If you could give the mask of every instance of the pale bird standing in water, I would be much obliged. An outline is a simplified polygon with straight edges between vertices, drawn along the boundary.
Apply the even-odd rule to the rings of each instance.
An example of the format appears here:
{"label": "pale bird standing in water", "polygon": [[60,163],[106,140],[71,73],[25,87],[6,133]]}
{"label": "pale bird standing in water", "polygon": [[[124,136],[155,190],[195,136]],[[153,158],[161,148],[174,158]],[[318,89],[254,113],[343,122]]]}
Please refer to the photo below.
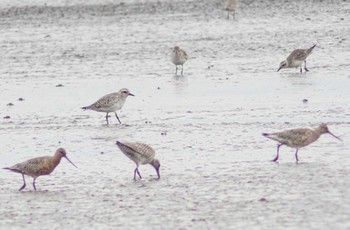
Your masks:
{"label": "pale bird standing in water", "polygon": [[176,46],[172,49],[171,54],[171,59],[172,63],[176,66],[176,70],[175,75],[177,75],[178,67],[179,66],[181,66],[181,75],[183,75],[183,64],[188,60],[188,56],[186,52],[182,49],[181,49],[177,46]]}
{"label": "pale bird standing in water", "polygon": [[68,158],[65,149],[61,148],[58,148],[53,156],[46,156],[34,158],[17,164],[11,167],[3,168],[11,171],[22,174],[23,181],[24,183],[20,189],[18,190],[20,191],[26,187],[26,184],[24,176],[25,175],[33,177],[33,186],[36,191],[36,189],[35,182],[38,177],[44,175],[48,175],[53,172],[56,167],[60,162],[62,157],[66,158],[72,165],[76,167]]}
{"label": "pale bird standing in water", "polygon": [[227,0],[225,6],[224,10],[227,11],[227,19],[231,18],[230,17],[230,13],[232,13],[233,19],[235,19],[237,4],[238,6],[238,1],[236,0]]}
{"label": "pale bird standing in water", "polygon": [[92,104],[88,106],[82,107],[82,109],[87,110],[91,110],[99,112],[105,112],[106,114],[106,119],[107,125],[109,124],[108,119],[108,113],[113,112],[114,112],[115,115],[120,124],[121,124],[120,120],[116,112],[116,111],[121,109],[123,106],[127,97],[130,96],[135,96],[131,93],[130,93],[128,89],[124,88],[117,92],[108,94],[104,96]]}
{"label": "pale bird standing in water", "polygon": [[321,135],[327,133],[340,140],[342,140],[341,139],[330,132],[326,124],[322,123],[323,124],[320,124],[318,128],[314,129],[302,128],[292,129],[280,132],[272,133],[263,133],[262,135],[278,142],[279,142],[278,146],[277,147],[277,154],[275,158],[273,160],[275,163],[278,159],[279,155],[279,148],[284,145],[296,149],[295,156],[297,163],[298,161],[298,151],[299,149],[308,145],[318,140]]}
{"label": "pale bird standing in water", "polygon": [[285,68],[295,68],[300,67],[300,71],[302,74],[302,65],[304,62],[304,69],[305,71],[309,71],[306,66],[306,58],[309,56],[316,45],[316,44],[311,47],[312,48],[306,49],[297,49],[292,52],[287,58],[287,59],[281,62],[280,65],[279,70],[278,68],[277,72],[282,69]]}
{"label": "pale bird standing in water", "polygon": [[148,164],[152,165],[155,169],[157,173],[158,177],[159,180],[160,178],[160,174],[159,170],[160,168],[160,164],[159,160],[155,159],[155,152],[153,148],[152,148],[148,145],[143,143],[133,142],[134,143],[128,142],[121,142],[117,141],[116,143],[120,150],[130,159],[135,162],[136,166],[135,170],[134,171],[134,180],[136,180],[136,172],[140,178],[141,180],[142,178],[138,169],[139,165],[142,164]]}

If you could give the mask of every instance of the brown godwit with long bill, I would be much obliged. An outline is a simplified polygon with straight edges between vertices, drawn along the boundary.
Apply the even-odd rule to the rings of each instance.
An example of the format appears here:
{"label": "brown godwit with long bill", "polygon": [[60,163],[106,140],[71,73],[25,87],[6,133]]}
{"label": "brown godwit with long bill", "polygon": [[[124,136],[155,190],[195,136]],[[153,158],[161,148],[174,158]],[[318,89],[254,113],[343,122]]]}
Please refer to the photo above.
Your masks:
{"label": "brown godwit with long bill", "polygon": [[278,159],[279,155],[279,150],[281,146],[285,145],[289,147],[294,148],[296,149],[295,156],[297,163],[298,161],[298,151],[299,149],[308,145],[318,140],[321,135],[327,133],[340,140],[342,140],[341,139],[330,132],[326,124],[322,123],[315,129],[302,128],[292,129],[280,132],[272,133],[263,133],[262,135],[278,142],[279,142],[278,146],[277,147],[277,154],[275,158],[273,160],[275,163]]}
{"label": "brown godwit with long bill", "polygon": [[39,176],[48,175],[53,172],[56,167],[60,162],[62,157],[66,158],[72,165],[76,167],[73,162],[72,162],[68,159],[67,154],[64,148],[58,148],[53,156],[46,156],[34,158],[31,159],[14,165],[13,166],[4,168],[4,169],[12,171],[18,173],[22,174],[23,181],[23,185],[22,186],[19,190],[20,191],[26,187],[26,184],[24,176],[25,175],[33,177],[33,186],[36,191],[35,181]]}
{"label": "brown godwit with long bill", "polygon": [[159,160],[155,159],[155,150],[147,144],[136,142],[130,143],[132,142],[123,142],[117,141],[116,143],[120,150],[130,159],[135,162],[136,166],[135,170],[134,171],[134,180],[136,180],[136,172],[140,178],[141,180],[142,178],[138,169],[139,165],[143,164],[148,164],[152,165],[155,169],[157,173],[158,177],[159,180],[160,178],[160,174],[159,170],[160,168],[160,164]]}

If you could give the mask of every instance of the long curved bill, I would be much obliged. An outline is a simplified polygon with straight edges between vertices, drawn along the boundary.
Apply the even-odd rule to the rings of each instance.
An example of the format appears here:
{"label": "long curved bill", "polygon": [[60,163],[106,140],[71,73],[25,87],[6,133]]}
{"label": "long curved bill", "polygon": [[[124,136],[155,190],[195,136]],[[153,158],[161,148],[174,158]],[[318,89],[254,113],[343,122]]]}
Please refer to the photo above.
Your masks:
{"label": "long curved bill", "polygon": [[71,164],[77,168],[79,168],[70,160],[69,159],[66,155],[65,157]]}
{"label": "long curved bill", "polygon": [[344,141],[329,131],[328,132],[329,134],[341,141]]}

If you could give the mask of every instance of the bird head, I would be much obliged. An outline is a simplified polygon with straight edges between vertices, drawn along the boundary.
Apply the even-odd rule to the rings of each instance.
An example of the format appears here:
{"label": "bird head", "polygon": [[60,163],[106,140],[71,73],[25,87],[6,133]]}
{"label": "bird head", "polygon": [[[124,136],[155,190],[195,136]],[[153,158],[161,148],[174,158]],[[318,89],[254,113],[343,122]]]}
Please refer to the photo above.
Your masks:
{"label": "bird head", "polygon": [[155,169],[157,173],[158,177],[159,180],[160,178],[160,164],[159,160],[155,159],[151,162],[151,164]]}
{"label": "bird head", "polygon": [[134,94],[130,93],[128,89],[124,88],[119,91],[121,94],[122,95],[125,97],[130,96],[134,96]]}
{"label": "bird head", "polygon": [[325,123],[321,123],[323,124],[320,124],[319,129],[322,135],[323,134],[327,133],[338,139],[342,141],[339,137],[335,136],[334,134],[330,132],[326,124]]}
{"label": "bird head", "polygon": [[56,151],[55,155],[59,157],[60,158],[64,157],[65,158],[74,166],[77,168],[77,166],[67,157],[67,153],[65,149],[63,148],[58,148]]}
{"label": "bird head", "polygon": [[285,68],[287,64],[287,62],[286,61],[282,61],[280,64],[279,69],[278,68],[277,72],[281,69]]}

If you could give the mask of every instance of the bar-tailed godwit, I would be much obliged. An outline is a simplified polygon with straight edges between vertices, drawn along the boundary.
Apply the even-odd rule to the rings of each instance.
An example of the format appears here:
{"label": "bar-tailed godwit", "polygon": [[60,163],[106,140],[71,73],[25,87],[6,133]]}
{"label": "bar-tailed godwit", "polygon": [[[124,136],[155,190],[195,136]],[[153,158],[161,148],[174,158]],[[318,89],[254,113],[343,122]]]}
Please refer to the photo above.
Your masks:
{"label": "bar-tailed godwit", "polygon": [[278,146],[277,147],[277,154],[275,158],[273,160],[275,163],[278,159],[279,155],[279,148],[283,145],[296,149],[295,156],[297,163],[298,161],[298,151],[299,149],[308,145],[316,141],[323,134],[327,133],[340,140],[342,140],[341,139],[330,132],[326,124],[322,123],[315,129],[302,128],[292,129],[280,132],[272,133],[263,133],[262,135],[278,142],[279,142]]}
{"label": "bar-tailed godwit", "polygon": [[53,156],[46,156],[34,158],[31,159],[14,165],[13,166],[4,168],[5,169],[18,173],[22,174],[23,181],[24,183],[20,189],[18,190],[20,191],[26,187],[26,183],[25,180],[24,175],[27,175],[33,177],[33,186],[36,191],[36,189],[35,182],[38,177],[44,175],[48,175],[53,172],[56,167],[60,162],[62,157],[66,158],[70,163],[76,167],[73,162],[72,162],[68,159],[67,154],[64,148],[58,148]]}
{"label": "bar-tailed godwit", "polygon": [[277,72],[282,69],[285,68],[295,68],[300,67],[300,71],[302,74],[302,65],[304,62],[304,69],[305,71],[309,71],[306,66],[306,59],[310,54],[316,45],[316,44],[311,47],[312,48],[306,49],[296,49],[287,57],[288,58],[280,63],[280,67],[278,68]]}
{"label": "bar-tailed godwit", "polygon": [[171,55],[171,59],[172,63],[176,66],[176,70],[175,75],[177,75],[178,67],[179,66],[181,66],[181,75],[183,75],[183,64],[188,60],[188,56],[184,50],[179,48],[180,47],[176,46],[172,49]]}
{"label": "bar-tailed godwit", "polygon": [[153,148],[146,144],[135,142],[132,143],[128,142],[123,142],[117,141],[116,143],[117,145],[124,154],[130,159],[135,162],[136,166],[135,170],[134,171],[134,180],[136,180],[136,172],[140,178],[141,180],[142,178],[138,169],[139,165],[142,164],[151,164],[155,169],[157,173],[158,177],[159,180],[160,178],[160,174],[159,170],[160,168],[160,164],[159,160],[155,159],[155,152]]}
{"label": "bar-tailed godwit", "polygon": [[116,111],[121,109],[123,106],[127,97],[130,96],[135,96],[131,93],[130,93],[128,89],[124,88],[117,92],[108,94],[104,96],[98,100],[94,103],[88,106],[82,107],[83,110],[91,110],[99,112],[105,112],[106,114],[106,120],[107,124],[109,124],[108,119],[108,113],[113,112],[114,112],[115,115],[120,124],[121,124],[120,120],[116,112]]}

